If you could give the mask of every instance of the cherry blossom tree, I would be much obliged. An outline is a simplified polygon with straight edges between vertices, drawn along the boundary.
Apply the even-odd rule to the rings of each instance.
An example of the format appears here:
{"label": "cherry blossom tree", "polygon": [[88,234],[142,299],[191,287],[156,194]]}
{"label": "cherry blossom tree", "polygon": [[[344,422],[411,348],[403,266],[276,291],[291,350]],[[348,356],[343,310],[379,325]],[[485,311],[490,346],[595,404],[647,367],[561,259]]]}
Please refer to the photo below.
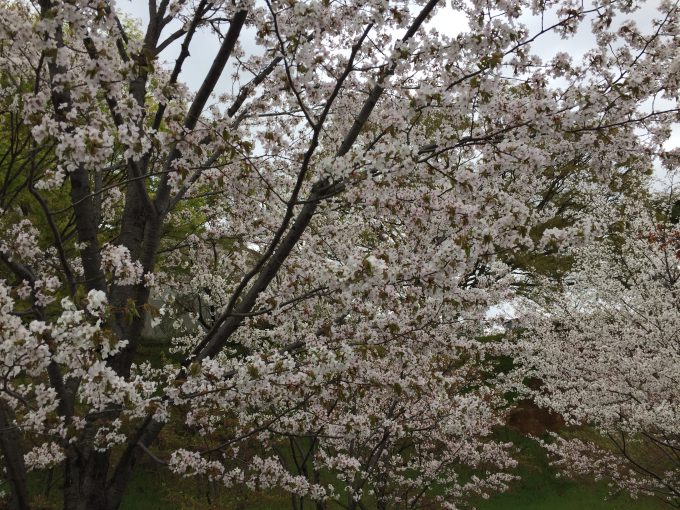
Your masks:
{"label": "cherry blossom tree", "polygon": [[[533,229],[561,213],[555,191],[567,185],[589,197],[620,180],[623,172],[646,174],[662,150],[678,111],[677,4],[661,2],[650,30],[634,23],[637,2],[604,0],[587,7],[575,2],[454,2],[446,9],[439,1],[385,2],[150,0],[148,25],[135,35],[113,2],[102,0],[41,0],[4,3],[0,20],[0,102],[3,114],[0,272],[0,439],[12,506],[29,509],[28,471],[60,467],[65,509],[118,509],[138,462],[147,456],[183,476],[204,476],[230,486],[288,491],[294,508],[418,508],[432,504],[451,509],[471,496],[504,489],[512,478],[510,447],[490,435],[503,418],[504,397],[485,375],[485,345],[479,341],[488,307],[512,296],[515,279],[506,254],[587,240],[596,225],[585,212],[564,228]],[[562,52],[544,62],[532,52],[532,44],[553,33],[567,39],[580,29],[594,33],[594,47],[577,61]],[[160,362],[143,354],[143,333],[148,317],[171,324],[175,334]],[[192,56],[206,51],[194,39],[207,35],[215,39],[215,55],[195,91],[180,81]],[[189,429],[201,440],[170,452],[156,450],[154,441],[171,427]],[[466,28],[456,35],[437,32],[431,20],[446,15],[466,20]],[[533,32],[524,25],[522,15],[542,20]],[[560,174],[568,165],[580,171]]]}
{"label": "cherry blossom tree", "polygon": [[[562,294],[548,293],[541,307],[528,314],[532,339],[521,341],[516,361],[521,361],[525,374],[541,379],[542,384],[533,396],[537,402],[558,412],[571,424],[593,426],[601,433],[601,438],[558,437],[546,446],[564,472],[571,475],[585,475],[610,481],[615,488],[627,491],[633,495],[657,495],[675,507],[680,505],[679,421],[677,401],[678,355],[678,281],[680,277],[680,234],[676,225],[659,218],[658,213],[635,202],[624,209],[625,226],[590,246],[576,250],[577,268],[566,278],[569,283]],[[621,209],[613,210],[608,212],[619,216]]]}

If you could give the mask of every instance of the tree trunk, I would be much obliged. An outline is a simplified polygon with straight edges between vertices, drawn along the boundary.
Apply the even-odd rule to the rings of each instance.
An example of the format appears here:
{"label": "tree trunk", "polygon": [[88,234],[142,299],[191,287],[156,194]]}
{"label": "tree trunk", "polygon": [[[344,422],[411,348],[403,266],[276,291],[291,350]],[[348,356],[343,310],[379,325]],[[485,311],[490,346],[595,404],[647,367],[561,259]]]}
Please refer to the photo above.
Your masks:
{"label": "tree trunk", "polygon": [[86,448],[71,448],[64,463],[64,510],[115,510],[108,501],[107,486],[107,479],[110,463],[110,452],[99,452]]}
{"label": "tree trunk", "polygon": [[23,456],[23,452],[21,440],[18,429],[14,427],[8,413],[4,406],[0,405],[0,449],[4,458],[7,477],[11,490],[10,504],[9,508],[12,510],[26,510],[30,509],[30,504],[28,496],[28,491],[26,483],[26,471]]}

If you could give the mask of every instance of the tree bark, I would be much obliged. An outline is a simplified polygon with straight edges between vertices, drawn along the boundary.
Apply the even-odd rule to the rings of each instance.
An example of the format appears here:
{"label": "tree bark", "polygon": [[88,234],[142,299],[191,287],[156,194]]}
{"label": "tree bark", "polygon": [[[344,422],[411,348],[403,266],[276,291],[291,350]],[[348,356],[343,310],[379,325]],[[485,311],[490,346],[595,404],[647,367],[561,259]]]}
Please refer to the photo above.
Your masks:
{"label": "tree bark", "polygon": [[30,505],[26,480],[26,470],[23,457],[23,450],[21,446],[21,438],[17,428],[13,426],[10,416],[4,406],[0,404],[0,449],[5,462],[5,467],[8,480],[11,489],[10,504],[9,508],[12,510],[30,510]]}

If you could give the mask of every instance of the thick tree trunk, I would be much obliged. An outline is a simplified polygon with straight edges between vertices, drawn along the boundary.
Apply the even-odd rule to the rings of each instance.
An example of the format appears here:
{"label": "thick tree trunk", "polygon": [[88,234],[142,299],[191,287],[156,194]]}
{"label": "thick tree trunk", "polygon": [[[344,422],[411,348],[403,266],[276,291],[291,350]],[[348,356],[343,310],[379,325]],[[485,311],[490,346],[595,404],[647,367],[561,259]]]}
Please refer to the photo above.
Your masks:
{"label": "thick tree trunk", "polygon": [[6,473],[11,490],[10,501],[10,510],[26,510],[30,509],[26,479],[26,471],[23,456],[23,452],[21,438],[17,429],[13,427],[11,419],[4,406],[0,405],[0,449],[5,462]]}
{"label": "thick tree trunk", "polygon": [[107,488],[107,479],[110,466],[110,452],[99,452],[81,445],[72,447],[67,450],[67,458],[64,462],[64,484],[63,501],[65,510],[112,510],[117,507],[112,507],[108,497]]}
{"label": "thick tree trunk", "polygon": [[90,451],[84,459],[82,455],[71,456],[64,461],[64,510],[112,510],[107,497],[106,482],[109,467],[109,452],[103,452]]}

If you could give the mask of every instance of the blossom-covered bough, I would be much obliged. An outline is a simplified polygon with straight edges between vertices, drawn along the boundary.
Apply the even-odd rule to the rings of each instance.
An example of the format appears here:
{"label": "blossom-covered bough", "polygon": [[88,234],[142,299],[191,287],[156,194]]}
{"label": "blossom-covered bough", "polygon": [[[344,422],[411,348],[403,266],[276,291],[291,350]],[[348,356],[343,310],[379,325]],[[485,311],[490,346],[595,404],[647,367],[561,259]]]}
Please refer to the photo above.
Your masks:
{"label": "blossom-covered bough", "polygon": [[[651,28],[640,29],[630,19],[642,4],[627,1],[471,2],[410,2],[149,0],[149,22],[139,33],[108,0],[6,1],[0,16],[0,100],[2,116],[0,167],[0,441],[11,505],[29,509],[28,471],[59,466],[65,509],[118,509],[138,462],[147,455],[180,474],[205,476],[231,486],[289,491],[293,507],[397,508],[446,507],[505,488],[513,465],[509,447],[490,436],[502,419],[503,395],[487,380],[481,336],[488,307],[510,297],[515,281],[507,254],[586,239],[596,226],[583,211],[566,229],[544,228],[562,212],[552,199],[564,185],[581,190],[584,202],[619,182],[624,173],[646,173],[662,150],[678,111],[678,5],[661,1]],[[567,38],[580,28],[596,35],[594,47],[576,62],[563,52],[544,61],[532,54],[531,44],[554,32]],[[211,51],[194,40],[207,35],[216,41],[210,66],[194,92],[180,81],[193,56]],[[146,317],[173,325],[172,347],[151,357],[143,344]],[[170,452],[153,449],[164,427],[190,429],[200,440]],[[431,22],[438,15],[467,20],[460,34],[440,34]],[[531,33],[521,22],[531,16],[544,21]]]}
{"label": "blossom-covered bough", "polygon": [[678,283],[680,279],[680,232],[675,224],[662,220],[668,215],[647,209],[639,202],[616,208],[615,214],[627,218],[613,232],[598,242],[575,251],[576,266],[568,278],[569,284],[561,294],[553,292],[526,316],[530,337],[519,342],[516,359],[525,375],[539,378],[542,384],[533,396],[537,402],[558,412],[572,425],[594,427],[600,435],[556,437],[546,445],[557,466],[568,475],[586,476],[609,481],[614,489],[627,491],[634,496],[655,495],[675,507],[680,506],[680,421],[677,385],[680,370],[678,329],[680,317],[678,306]]}

